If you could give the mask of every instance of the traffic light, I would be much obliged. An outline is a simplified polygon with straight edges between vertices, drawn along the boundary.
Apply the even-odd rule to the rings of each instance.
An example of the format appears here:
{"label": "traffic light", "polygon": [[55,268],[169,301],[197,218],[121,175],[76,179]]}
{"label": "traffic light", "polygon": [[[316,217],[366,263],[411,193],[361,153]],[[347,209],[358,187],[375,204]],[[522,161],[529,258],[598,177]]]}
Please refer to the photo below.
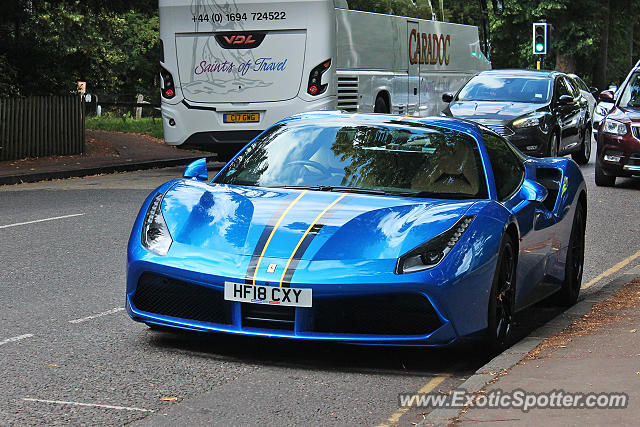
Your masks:
{"label": "traffic light", "polygon": [[547,54],[548,46],[548,26],[546,22],[538,22],[533,24],[533,54]]}

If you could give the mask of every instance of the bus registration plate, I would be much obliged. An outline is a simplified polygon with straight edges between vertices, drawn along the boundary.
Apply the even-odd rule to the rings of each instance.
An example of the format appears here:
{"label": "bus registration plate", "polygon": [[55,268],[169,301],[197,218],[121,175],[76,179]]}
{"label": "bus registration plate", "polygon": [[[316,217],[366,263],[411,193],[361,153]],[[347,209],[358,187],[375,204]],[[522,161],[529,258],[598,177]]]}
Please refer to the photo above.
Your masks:
{"label": "bus registration plate", "polygon": [[260,117],[259,113],[226,113],[223,117],[224,123],[252,123],[259,122],[259,117]]}

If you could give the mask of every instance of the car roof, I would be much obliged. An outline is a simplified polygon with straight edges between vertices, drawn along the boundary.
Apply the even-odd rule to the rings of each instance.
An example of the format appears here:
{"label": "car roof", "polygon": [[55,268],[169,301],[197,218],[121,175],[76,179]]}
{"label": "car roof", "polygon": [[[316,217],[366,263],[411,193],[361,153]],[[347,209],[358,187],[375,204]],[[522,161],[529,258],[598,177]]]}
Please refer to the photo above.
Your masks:
{"label": "car roof", "polygon": [[556,71],[529,70],[520,69],[502,69],[498,70],[487,70],[480,73],[477,75],[487,75],[508,76],[512,76],[545,77],[549,78],[554,77],[560,75],[564,75],[564,73]]}
{"label": "car roof", "polygon": [[477,123],[471,121],[449,117],[438,116],[422,117],[375,113],[352,113],[341,111],[314,111],[316,112],[300,113],[283,120],[279,123],[287,123],[300,120],[351,120],[355,122],[383,125],[395,124],[418,125],[432,126],[466,133],[472,136],[478,135],[480,127]]}

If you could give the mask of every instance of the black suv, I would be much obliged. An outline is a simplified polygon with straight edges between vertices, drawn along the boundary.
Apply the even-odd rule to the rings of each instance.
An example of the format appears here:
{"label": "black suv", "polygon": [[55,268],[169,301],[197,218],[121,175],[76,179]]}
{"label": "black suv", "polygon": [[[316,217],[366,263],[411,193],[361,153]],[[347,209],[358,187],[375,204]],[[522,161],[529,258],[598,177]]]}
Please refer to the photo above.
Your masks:
{"label": "black suv", "polygon": [[591,152],[591,119],[587,100],[564,73],[559,72],[516,70],[492,70],[479,73],[466,83],[455,95],[446,93],[441,98],[449,104],[442,114],[450,116],[472,120],[489,128],[508,139],[524,153],[541,157],[571,154],[573,159],[580,164],[588,163]]}

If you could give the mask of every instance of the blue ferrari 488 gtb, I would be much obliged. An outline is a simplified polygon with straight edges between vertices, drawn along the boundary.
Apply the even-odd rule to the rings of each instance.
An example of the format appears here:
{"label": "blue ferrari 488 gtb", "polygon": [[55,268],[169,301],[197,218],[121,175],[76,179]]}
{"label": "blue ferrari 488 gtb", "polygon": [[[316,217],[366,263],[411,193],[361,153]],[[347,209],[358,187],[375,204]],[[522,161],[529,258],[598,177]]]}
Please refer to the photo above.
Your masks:
{"label": "blue ferrari 488 gtb", "polygon": [[582,278],[587,200],[585,183],[577,164],[566,158],[534,158],[523,155],[500,136],[476,123],[446,118],[414,118],[375,114],[350,115],[334,112],[298,114],[275,125],[256,137],[209,182],[204,158],[187,166],[183,179],[172,180],[153,191],[142,206],[129,240],[126,306],[131,317],[148,325],[237,334],[369,344],[443,346],[468,338],[483,339],[489,351],[497,351],[508,345],[516,312],[552,294],[567,306],[577,300]]}

